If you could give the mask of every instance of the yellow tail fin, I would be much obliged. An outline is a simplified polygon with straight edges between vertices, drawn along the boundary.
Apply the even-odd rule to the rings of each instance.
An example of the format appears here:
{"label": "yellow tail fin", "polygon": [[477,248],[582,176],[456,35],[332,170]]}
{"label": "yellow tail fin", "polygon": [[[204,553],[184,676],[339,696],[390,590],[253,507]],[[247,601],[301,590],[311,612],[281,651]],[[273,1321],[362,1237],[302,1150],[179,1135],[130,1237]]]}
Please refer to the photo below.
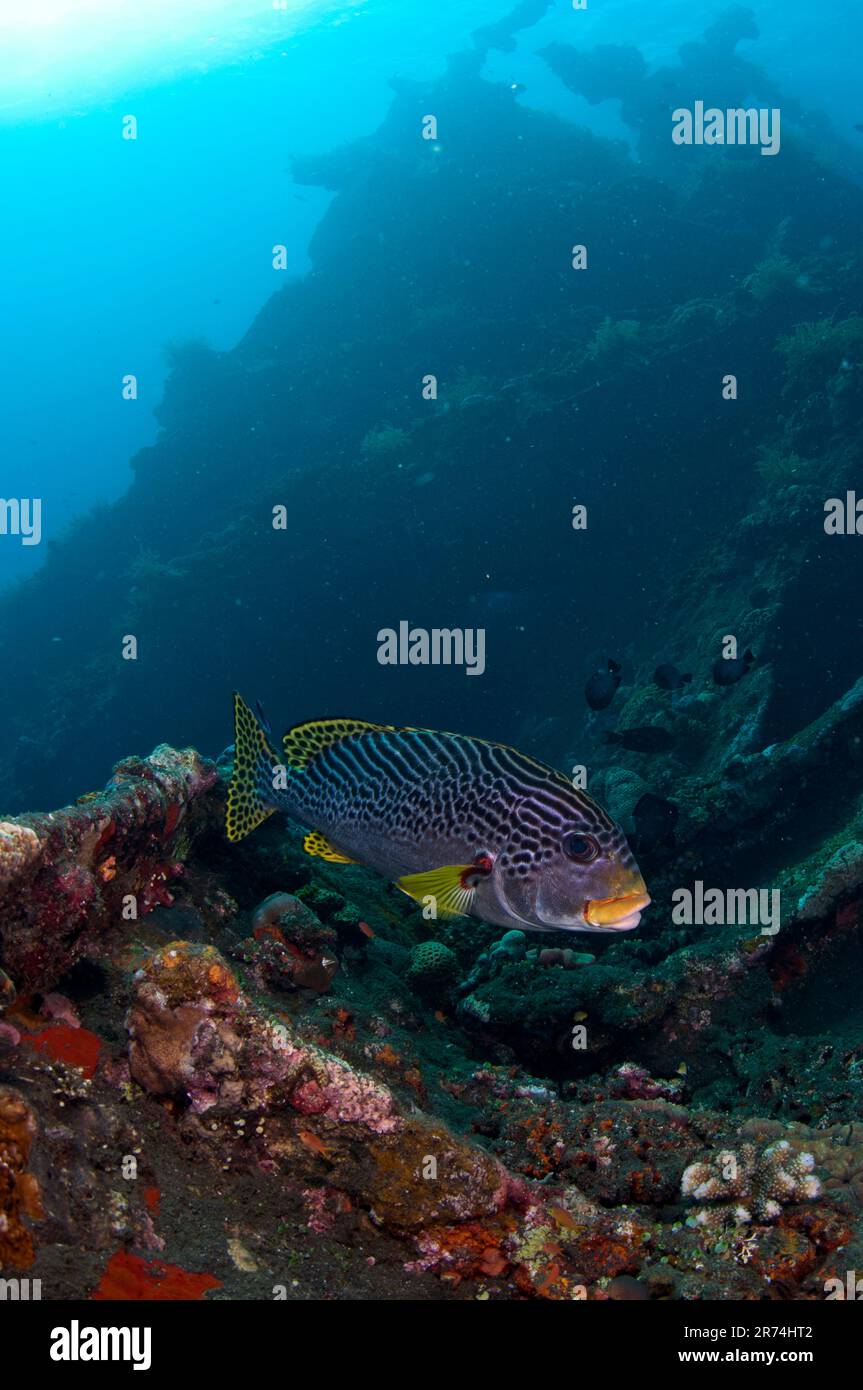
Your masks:
{"label": "yellow tail fin", "polygon": [[266,819],[275,808],[273,789],[273,771],[279,764],[279,759],[269,744],[266,733],[255,714],[236,691],[233,695],[235,734],[233,775],[228,790],[226,814],[226,830],[228,839],[235,842],[242,839]]}

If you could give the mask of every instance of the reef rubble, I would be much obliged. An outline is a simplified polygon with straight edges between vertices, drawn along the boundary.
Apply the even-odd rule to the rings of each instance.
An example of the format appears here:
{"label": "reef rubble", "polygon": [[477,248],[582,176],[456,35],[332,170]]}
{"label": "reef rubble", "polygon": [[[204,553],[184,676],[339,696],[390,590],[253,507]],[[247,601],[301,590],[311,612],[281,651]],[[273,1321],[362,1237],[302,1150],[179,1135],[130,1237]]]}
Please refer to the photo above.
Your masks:
{"label": "reef rubble", "polygon": [[162,746],[148,759],[124,760],[105,789],[56,814],[5,821],[0,921],[5,989],[0,1005],[0,1265],[42,1280],[44,1297],[333,1298],[814,1298],[863,1257],[863,1131],[822,1078],[855,1094],[857,1062],[847,1056],[834,1077],[829,1056],[809,1109],[794,1111],[756,1083],[757,1013],[767,1017],[858,930],[853,874],[827,867],[817,893],[773,939],[726,927],[638,967],[627,942],[600,956],[544,949],[476,924],[472,941],[453,923],[433,937],[410,901],[364,870],[309,862],[276,825],[230,850],[220,838],[225,789],[221,765]]}

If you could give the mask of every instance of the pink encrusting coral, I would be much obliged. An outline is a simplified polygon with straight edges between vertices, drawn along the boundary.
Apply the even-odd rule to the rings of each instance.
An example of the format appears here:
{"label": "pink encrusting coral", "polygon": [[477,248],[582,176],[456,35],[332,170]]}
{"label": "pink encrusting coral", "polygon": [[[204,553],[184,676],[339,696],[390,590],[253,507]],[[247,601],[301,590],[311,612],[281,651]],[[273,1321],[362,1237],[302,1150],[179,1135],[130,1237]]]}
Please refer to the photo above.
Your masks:
{"label": "pink encrusting coral", "polygon": [[388,1089],[313,1045],[300,1042],[285,1025],[266,1020],[252,1008],[224,961],[214,948],[175,941],[151,957],[139,973],[133,1005],[129,1015],[130,1068],[133,1079],[154,1094],[183,1097],[197,1114],[219,1105],[255,1110],[288,1104],[301,1115],[321,1117],[342,1124],[359,1125],[377,1134],[389,1133],[400,1124],[394,1100]]}
{"label": "pink encrusting coral", "polygon": [[318,1054],[314,1063],[323,1070],[323,1082],[313,1077],[297,1085],[291,1097],[292,1107],[304,1114],[318,1114],[344,1124],[358,1124],[376,1133],[383,1134],[396,1130],[400,1123],[393,1096],[386,1088],[368,1076],[354,1070],[336,1059]]}

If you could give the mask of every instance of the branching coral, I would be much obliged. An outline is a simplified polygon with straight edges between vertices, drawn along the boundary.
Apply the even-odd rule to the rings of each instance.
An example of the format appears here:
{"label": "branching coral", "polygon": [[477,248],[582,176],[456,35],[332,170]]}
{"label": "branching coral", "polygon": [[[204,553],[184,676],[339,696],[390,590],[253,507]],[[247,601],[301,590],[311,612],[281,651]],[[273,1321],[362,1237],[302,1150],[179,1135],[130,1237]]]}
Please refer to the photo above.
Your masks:
{"label": "branching coral", "polygon": [[754,1144],[746,1143],[737,1151],[723,1150],[709,1159],[693,1163],[684,1171],[681,1183],[681,1194],[700,1202],[718,1203],[716,1207],[698,1209],[690,1219],[690,1224],[712,1226],[730,1220],[739,1225],[753,1221],[767,1223],[777,1220],[783,1204],[814,1199],[820,1195],[821,1183],[813,1174],[814,1160],[812,1153],[795,1153],[787,1140],[780,1140],[761,1150]]}
{"label": "branching coral", "polygon": [[625,319],[616,321],[607,316],[595,331],[594,337],[587,350],[587,357],[595,363],[612,361],[619,364],[638,354],[641,343],[641,325],[637,320]]}
{"label": "branching coral", "polygon": [[804,395],[821,388],[845,366],[849,368],[863,360],[863,315],[852,315],[842,320],[825,319],[797,324],[791,334],[780,337],[776,350],[784,357],[786,366],[786,392]]}
{"label": "branching coral", "polygon": [[720,299],[695,299],[678,306],[667,319],[663,330],[665,339],[672,345],[690,343],[695,339],[700,340],[705,333],[710,333],[723,326],[728,320],[729,314],[727,306]]}
{"label": "branching coral", "polygon": [[791,290],[805,288],[805,281],[798,266],[783,254],[769,256],[757,264],[752,273],[744,279],[743,286],[758,303],[765,304],[773,300],[787,296]]}
{"label": "branching coral", "polygon": [[784,486],[801,480],[813,466],[793,451],[770,445],[762,445],[759,449],[756,464],[757,469],[762,478],[769,484]]}

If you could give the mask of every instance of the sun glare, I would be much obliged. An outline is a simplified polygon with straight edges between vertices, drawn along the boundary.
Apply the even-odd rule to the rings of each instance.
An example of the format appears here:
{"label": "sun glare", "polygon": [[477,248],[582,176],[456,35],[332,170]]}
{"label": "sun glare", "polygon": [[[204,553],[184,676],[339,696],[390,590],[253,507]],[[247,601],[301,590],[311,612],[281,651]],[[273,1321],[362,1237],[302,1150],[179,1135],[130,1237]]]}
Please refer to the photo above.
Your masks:
{"label": "sun glare", "polygon": [[356,11],[365,0],[356,0],[349,6],[334,0],[205,0],[0,0],[0,119],[30,119],[74,114],[132,87],[138,89],[192,71],[199,71],[245,59],[293,36],[313,22],[345,10]]}

